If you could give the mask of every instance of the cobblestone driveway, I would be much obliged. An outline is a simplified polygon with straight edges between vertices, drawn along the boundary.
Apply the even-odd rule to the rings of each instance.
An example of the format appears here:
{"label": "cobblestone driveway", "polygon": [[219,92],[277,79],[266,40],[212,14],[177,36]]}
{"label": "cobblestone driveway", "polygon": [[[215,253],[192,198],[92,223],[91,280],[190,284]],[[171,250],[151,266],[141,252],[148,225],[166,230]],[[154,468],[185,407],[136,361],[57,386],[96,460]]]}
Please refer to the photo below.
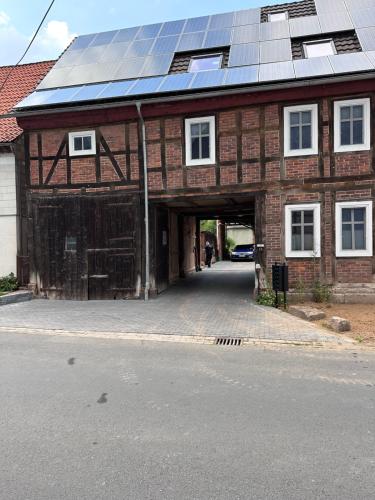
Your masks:
{"label": "cobblestone driveway", "polygon": [[339,338],[308,323],[276,310],[259,306],[251,300],[251,290],[254,285],[254,265],[250,263],[227,263],[223,262],[190,277],[171,287],[157,298],[146,303],[142,301],[95,301],[83,302],[35,300],[28,302],[0,307],[0,328],[20,328],[76,331],[167,334],[210,336],[232,336],[246,338],[292,341],[338,342]]}

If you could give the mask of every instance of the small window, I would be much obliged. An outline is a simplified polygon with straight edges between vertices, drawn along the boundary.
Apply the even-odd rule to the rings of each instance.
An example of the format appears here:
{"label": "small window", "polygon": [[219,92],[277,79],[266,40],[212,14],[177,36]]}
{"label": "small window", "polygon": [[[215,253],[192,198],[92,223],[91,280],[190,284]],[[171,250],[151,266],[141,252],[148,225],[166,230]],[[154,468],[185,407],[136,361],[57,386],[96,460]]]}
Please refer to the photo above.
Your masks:
{"label": "small window", "polygon": [[216,70],[221,68],[222,62],[222,54],[216,54],[214,55],[210,55],[195,57],[191,59],[189,68],[189,72],[199,72],[203,71]]}
{"label": "small window", "polygon": [[364,202],[342,202],[336,204],[336,255],[339,257],[372,256],[373,252],[372,244],[372,201]]}
{"label": "small window", "polygon": [[318,107],[316,103],[311,105],[286,107],[284,110],[284,156],[294,156],[318,154]]}
{"label": "small window", "polygon": [[303,45],[304,47],[305,58],[309,58],[327,56],[336,54],[335,46],[332,40],[322,40],[318,41],[305,42]]}
{"label": "small window", "polygon": [[286,228],[285,232],[286,238],[286,257],[320,257],[320,204],[309,204],[305,205],[289,205],[285,207],[285,222]]}
{"label": "small window", "polygon": [[334,103],[334,113],[335,129],[334,133],[335,143],[335,152],[370,150],[370,99],[356,99],[358,100],[340,101]]}
{"label": "small window", "polygon": [[186,155],[186,165],[194,165],[215,164],[215,117],[207,117],[203,118],[186,119],[185,123]]}
{"label": "small window", "polygon": [[77,249],[77,238],[74,236],[66,236],[65,241],[65,250],[68,251],[76,251]]}
{"label": "small window", "polygon": [[69,133],[69,151],[71,156],[95,154],[96,150],[95,139],[95,131],[85,131],[83,132],[75,132]]}
{"label": "small window", "polygon": [[268,16],[268,21],[270,22],[283,21],[288,19],[288,12],[282,12],[278,13],[269,13]]}

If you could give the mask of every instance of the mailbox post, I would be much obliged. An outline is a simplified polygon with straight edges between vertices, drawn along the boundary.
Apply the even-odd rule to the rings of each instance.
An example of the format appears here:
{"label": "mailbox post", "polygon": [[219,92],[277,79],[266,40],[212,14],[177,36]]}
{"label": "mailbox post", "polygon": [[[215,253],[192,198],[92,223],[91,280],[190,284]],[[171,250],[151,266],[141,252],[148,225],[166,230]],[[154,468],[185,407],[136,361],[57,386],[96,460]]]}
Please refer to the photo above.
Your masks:
{"label": "mailbox post", "polygon": [[288,268],[287,264],[275,263],[272,267],[272,281],[273,289],[276,293],[275,306],[277,309],[279,306],[278,293],[282,292],[284,296],[284,309],[286,309],[287,297],[287,291],[289,291],[288,272]]}

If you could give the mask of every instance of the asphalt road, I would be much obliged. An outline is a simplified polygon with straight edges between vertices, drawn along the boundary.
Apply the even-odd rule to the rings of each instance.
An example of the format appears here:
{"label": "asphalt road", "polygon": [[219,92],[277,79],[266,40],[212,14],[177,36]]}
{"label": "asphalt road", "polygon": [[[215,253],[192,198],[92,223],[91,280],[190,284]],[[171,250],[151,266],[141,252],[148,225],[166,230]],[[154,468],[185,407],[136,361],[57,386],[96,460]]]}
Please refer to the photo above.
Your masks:
{"label": "asphalt road", "polygon": [[0,500],[115,499],[137,500],[276,499],[298,500],[319,499],[374,499],[375,483],[375,353],[350,351],[324,351],[301,349],[230,348],[209,346],[126,342],[10,334],[0,334],[0,444]]}

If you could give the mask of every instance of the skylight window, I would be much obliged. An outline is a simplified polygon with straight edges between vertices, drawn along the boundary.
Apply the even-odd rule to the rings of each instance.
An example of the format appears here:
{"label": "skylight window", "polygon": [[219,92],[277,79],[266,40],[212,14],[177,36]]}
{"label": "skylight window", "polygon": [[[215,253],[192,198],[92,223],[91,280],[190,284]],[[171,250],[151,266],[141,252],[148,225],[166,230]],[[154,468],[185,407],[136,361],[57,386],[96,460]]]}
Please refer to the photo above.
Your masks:
{"label": "skylight window", "polygon": [[191,59],[189,68],[189,72],[199,72],[203,71],[216,70],[221,68],[222,60],[222,54],[213,54],[215,55],[210,55],[195,57]]}
{"label": "skylight window", "polygon": [[321,40],[310,42],[304,42],[304,52],[306,58],[321,57],[325,56],[334,55],[336,52],[335,47],[333,42],[330,38],[329,40]]}
{"label": "skylight window", "polygon": [[268,16],[268,21],[271,22],[283,21],[288,19],[288,12],[281,12],[277,13],[269,13]]}

